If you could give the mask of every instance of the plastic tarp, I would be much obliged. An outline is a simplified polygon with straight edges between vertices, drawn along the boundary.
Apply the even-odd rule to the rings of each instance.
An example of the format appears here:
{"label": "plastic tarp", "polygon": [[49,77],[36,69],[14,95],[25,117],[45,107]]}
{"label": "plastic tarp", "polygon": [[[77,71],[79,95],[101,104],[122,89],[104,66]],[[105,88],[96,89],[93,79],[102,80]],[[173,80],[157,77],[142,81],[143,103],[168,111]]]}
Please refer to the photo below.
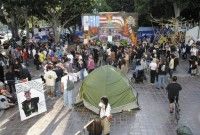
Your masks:
{"label": "plastic tarp", "polygon": [[154,36],[154,29],[151,27],[139,27],[137,34],[138,38],[141,39],[145,36],[150,37]]}
{"label": "plastic tarp", "polygon": [[197,41],[199,37],[198,37],[198,33],[200,37],[200,35],[199,32],[200,32],[200,28],[197,26],[191,29],[186,32],[185,41],[185,43],[188,43],[189,40],[192,39],[196,41]]}
{"label": "plastic tarp", "polygon": [[80,96],[80,100],[83,101],[85,107],[86,107],[96,113],[98,113],[99,109],[98,105],[102,96],[107,96],[112,109],[111,113],[115,113],[123,111],[129,111],[132,109],[138,108],[137,97],[137,92],[135,91],[127,77],[119,70],[111,66],[107,65],[96,69],[85,78],[80,89],[79,96]]}

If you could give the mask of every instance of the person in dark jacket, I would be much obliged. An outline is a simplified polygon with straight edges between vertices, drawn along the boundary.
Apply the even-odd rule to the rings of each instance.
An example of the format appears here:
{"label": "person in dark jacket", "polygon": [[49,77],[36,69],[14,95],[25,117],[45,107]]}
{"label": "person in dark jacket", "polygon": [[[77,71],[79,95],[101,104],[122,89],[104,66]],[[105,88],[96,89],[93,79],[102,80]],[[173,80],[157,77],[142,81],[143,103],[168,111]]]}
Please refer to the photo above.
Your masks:
{"label": "person in dark jacket", "polygon": [[31,76],[30,72],[29,72],[28,68],[23,65],[21,71],[20,70],[20,75],[19,79],[21,80],[28,79],[28,81],[30,81],[32,77]]}
{"label": "person in dark jacket", "polygon": [[54,71],[56,72],[57,78],[55,83],[55,87],[54,94],[56,96],[60,96],[61,94],[61,79],[64,74],[64,72],[62,68],[57,66],[56,65]]}
{"label": "person in dark jacket", "polygon": [[34,63],[35,65],[37,70],[39,70],[39,67],[41,64],[39,60],[39,58],[38,51],[37,51],[34,57]]}
{"label": "person in dark jacket", "polygon": [[172,78],[172,83],[168,84],[166,88],[166,89],[168,93],[168,99],[170,104],[169,107],[170,113],[173,113],[174,109],[174,100],[175,102],[175,99],[178,104],[179,96],[179,91],[183,90],[182,89],[181,85],[178,83],[177,82],[177,78],[178,77],[174,76]]}
{"label": "person in dark jacket", "polygon": [[4,83],[4,69],[1,63],[0,65],[0,81]]}
{"label": "person in dark jacket", "polygon": [[13,70],[15,74],[15,78],[16,76],[19,80],[20,77],[20,74],[22,67],[19,61],[20,60],[16,60],[14,64],[13,65]]}
{"label": "person in dark jacket", "polygon": [[10,92],[11,94],[15,92],[16,92],[15,85],[15,75],[13,71],[11,70],[13,69],[9,69],[7,73],[5,74],[5,78],[7,82],[7,84],[9,87]]}

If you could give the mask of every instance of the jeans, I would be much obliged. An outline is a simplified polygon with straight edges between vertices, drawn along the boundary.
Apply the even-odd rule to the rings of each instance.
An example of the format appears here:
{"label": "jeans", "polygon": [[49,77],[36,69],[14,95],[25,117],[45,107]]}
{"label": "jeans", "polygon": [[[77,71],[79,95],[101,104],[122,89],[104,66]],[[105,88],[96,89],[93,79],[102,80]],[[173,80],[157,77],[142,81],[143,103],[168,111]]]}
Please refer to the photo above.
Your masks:
{"label": "jeans", "polygon": [[61,81],[59,81],[55,83],[55,87],[54,94],[56,96],[60,96],[61,94]]}
{"label": "jeans", "polygon": [[84,80],[84,73],[85,69],[81,69],[80,72],[80,80]]}
{"label": "jeans", "polygon": [[99,57],[98,62],[97,66],[98,64],[98,66],[102,66],[103,62],[103,57]]}
{"label": "jeans", "polygon": [[169,69],[169,74],[171,79],[173,75],[173,73],[174,70],[173,69]]}
{"label": "jeans", "polygon": [[158,75],[158,86],[156,86],[160,89],[162,86],[164,88],[166,85],[166,75]]}
{"label": "jeans", "polygon": [[72,108],[73,102],[73,96],[72,92],[73,90],[68,91],[70,90],[64,90],[64,98],[63,96],[64,100],[64,106],[68,106],[70,110]]}

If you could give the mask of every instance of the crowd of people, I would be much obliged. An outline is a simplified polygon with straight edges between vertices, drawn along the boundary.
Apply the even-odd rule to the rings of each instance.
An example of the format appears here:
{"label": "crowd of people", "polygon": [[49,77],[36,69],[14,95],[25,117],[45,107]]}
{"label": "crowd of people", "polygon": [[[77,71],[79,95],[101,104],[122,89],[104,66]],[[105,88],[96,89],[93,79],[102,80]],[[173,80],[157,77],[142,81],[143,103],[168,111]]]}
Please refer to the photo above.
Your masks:
{"label": "crowd of people", "polygon": [[[142,42],[136,46],[118,46],[109,43],[105,45],[96,45],[95,41],[91,41],[86,45],[58,45],[53,42],[39,43],[28,42],[23,46],[9,46],[7,55],[1,55],[0,64],[0,81],[4,84],[0,89],[1,100],[0,105],[1,109],[6,109],[16,104],[16,93],[15,84],[24,80],[31,80],[32,77],[28,69],[29,66],[35,65],[35,70],[40,70],[44,73],[40,76],[45,84],[48,97],[52,99],[63,95],[64,99],[64,106],[68,106],[71,110],[73,107],[73,91],[75,87],[74,83],[79,80],[81,81],[96,68],[97,68],[103,65],[111,65],[121,70],[122,73],[126,75],[130,70],[132,73],[132,79],[137,83],[143,82],[144,80],[148,80],[148,74],[150,83],[158,89],[164,89],[167,84],[167,75],[172,78],[177,69],[180,60],[184,61],[188,60],[188,73],[193,76],[200,75],[200,55],[199,51],[200,41],[195,42],[192,38],[186,45],[184,42],[177,43],[167,42],[160,44],[156,42],[152,42],[144,38]],[[3,106],[3,103],[8,104]]]}
{"label": "crowd of people", "polygon": [[[141,82],[147,79],[148,72],[150,75],[150,83],[155,85],[157,89],[165,88],[166,84],[166,77],[168,73],[171,78],[176,70],[180,59],[185,60],[189,60],[188,72],[192,75],[200,75],[200,68],[199,41],[196,44],[192,39],[186,44],[182,42],[175,45],[169,42],[166,42],[162,44],[156,43],[151,43],[149,40],[143,39],[143,42],[137,46],[130,46],[126,47],[122,46],[117,46],[112,44],[108,44],[105,46],[95,45],[95,41],[90,41],[88,45],[60,46],[50,42],[40,44],[36,44],[31,42],[26,44],[24,47],[20,46],[10,46],[7,56],[1,56],[0,77],[2,83],[6,84],[9,88],[9,92],[12,94],[16,93],[15,87],[15,83],[19,80],[25,80],[23,79],[31,80],[31,75],[27,67],[33,62],[36,70],[42,70],[45,72],[41,77],[44,82],[45,82],[47,90],[47,94],[51,97],[60,96],[67,89],[66,82],[69,80],[83,80],[86,75],[90,73],[96,68],[100,66],[108,64],[120,69],[122,73],[127,74],[129,70],[133,70],[133,75],[132,79],[134,79],[136,83]],[[70,86],[72,90],[74,86]]]}

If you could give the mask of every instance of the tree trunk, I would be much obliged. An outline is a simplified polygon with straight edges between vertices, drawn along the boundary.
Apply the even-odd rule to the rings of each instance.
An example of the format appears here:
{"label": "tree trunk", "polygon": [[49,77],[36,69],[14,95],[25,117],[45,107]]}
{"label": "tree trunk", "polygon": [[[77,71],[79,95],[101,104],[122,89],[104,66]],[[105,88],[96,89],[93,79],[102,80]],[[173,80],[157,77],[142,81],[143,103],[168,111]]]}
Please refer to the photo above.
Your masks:
{"label": "tree trunk", "polygon": [[29,38],[29,28],[28,17],[28,13],[26,8],[25,10],[25,14],[24,12],[25,18],[24,16],[25,21],[25,25],[26,33],[26,37]]}
{"label": "tree trunk", "polygon": [[174,25],[175,28],[175,32],[178,32],[179,24],[179,22],[178,17],[179,17],[181,12],[181,8],[178,6],[176,2],[173,2],[174,11],[175,19],[175,23],[174,21],[175,25],[174,23],[175,27]]}
{"label": "tree trunk", "polygon": [[58,30],[59,25],[58,18],[54,17],[56,18],[52,18],[53,20],[52,19],[54,32],[55,36],[55,42],[56,44],[59,43],[60,39],[60,32]]}
{"label": "tree trunk", "polygon": [[18,26],[16,20],[16,15],[15,14],[11,14],[11,18],[10,27],[12,33],[12,37],[16,39],[20,38],[19,37],[18,30]]}
{"label": "tree trunk", "polygon": [[176,2],[173,2],[174,12],[175,18],[179,17],[181,12],[181,8],[178,6]]}

